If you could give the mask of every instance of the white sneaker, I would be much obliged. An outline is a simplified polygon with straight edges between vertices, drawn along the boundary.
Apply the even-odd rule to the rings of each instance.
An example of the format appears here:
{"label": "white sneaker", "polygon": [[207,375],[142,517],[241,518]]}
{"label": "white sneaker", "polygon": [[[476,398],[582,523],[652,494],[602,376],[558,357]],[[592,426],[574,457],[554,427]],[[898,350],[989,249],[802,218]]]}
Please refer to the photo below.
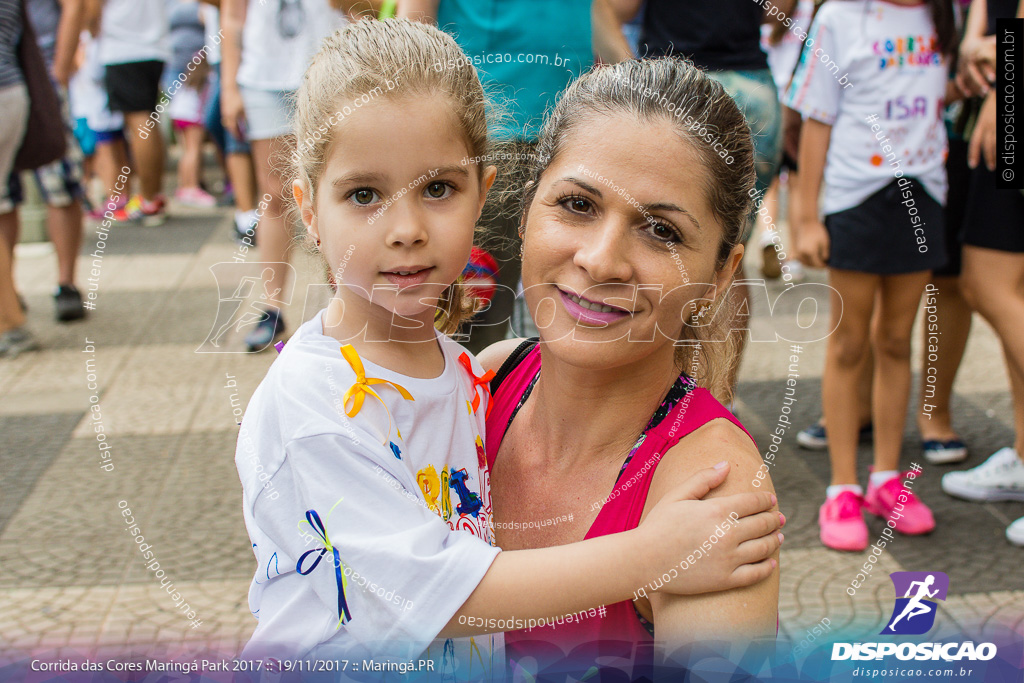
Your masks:
{"label": "white sneaker", "polygon": [[1006,534],[1008,540],[1015,545],[1024,546],[1024,517],[1021,517],[1007,527]]}
{"label": "white sneaker", "polygon": [[1005,447],[992,455],[982,464],[970,470],[946,473],[942,479],[942,490],[951,495],[975,501],[1024,501],[1024,465],[1013,448]]}

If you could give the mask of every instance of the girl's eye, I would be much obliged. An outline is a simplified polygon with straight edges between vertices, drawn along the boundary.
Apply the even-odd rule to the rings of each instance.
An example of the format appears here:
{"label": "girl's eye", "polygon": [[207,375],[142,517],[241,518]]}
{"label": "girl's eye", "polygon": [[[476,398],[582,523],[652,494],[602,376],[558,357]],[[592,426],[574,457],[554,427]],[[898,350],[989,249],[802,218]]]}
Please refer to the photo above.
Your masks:
{"label": "girl's eye", "polygon": [[661,241],[668,242],[682,242],[676,230],[666,223],[659,223],[653,222],[648,225],[649,234]]}
{"label": "girl's eye", "polygon": [[361,188],[354,191],[350,196],[358,205],[369,205],[373,203],[377,200],[377,194],[373,190],[366,188]]}
{"label": "girl's eye", "polygon": [[442,182],[432,182],[426,188],[426,192],[429,197],[436,199],[442,199],[448,196],[451,188],[449,184]]}

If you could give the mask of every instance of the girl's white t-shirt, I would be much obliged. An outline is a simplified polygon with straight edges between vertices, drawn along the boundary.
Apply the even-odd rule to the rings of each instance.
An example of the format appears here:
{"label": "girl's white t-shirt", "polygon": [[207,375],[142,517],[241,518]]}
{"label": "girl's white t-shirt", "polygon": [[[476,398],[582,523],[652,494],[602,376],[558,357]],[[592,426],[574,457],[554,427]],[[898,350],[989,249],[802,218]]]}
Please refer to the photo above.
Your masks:
{"label": "girl's white t-shirt", "polygon": [[[249,592],[250,609],[259,621],[242,657],[290,659],[315,655],[338,659],[406,662],[421,657],[435,659],[435,669],[462,676],[502,671],[504,642],[502,634],[445,640],[434,639],[478,585],[501,548],[493,546],[488,472],[483,443],[488,396],[473,381],[484,374],[480,364],[457,343],[438,332],[436,338],[445,360],[444,372],[435,379],[408,378],[361,358],[366,383],[357,385],[357,374],[338,341],[323,334],[322,311],[296,331],[254,393],[241,424],[235,459],[243,489],[243,515],[258,565]],[[363,397],[358,414],[346,415],[346,394],[351,390]],[[396,387],[375,379],[387,380],[401,386],[412,398],[407,400]],[[473,407],[474,391],[481,399]]]}
{"label": "girl's white t-shirt", "polygon": [[168,61],[171,56],[169,36],[169,23],[165,0],[105,0],[102,10],[100,40],[100,59],[104,65],[149,61]]}
{"label": "girl's white t-shirt", "polygon": [[323,39],[348,23],[344,14],[331,8],[328,0],[249,0],[243,29],[241,61],[237,75],[238,84],[247,88],[270,91],[297,91],[308,65]]}
{"label": "girl's white t-shirt", "polygon": [[926,5],[903,6],[884,1],[866,2],[828,2],[820,8],[784,103],[804,116],[832,125],[824,178],[825,182],[824,213],[831,214],[856,206],[901,175],[918,179],[937,202],[945,203],[947,185],[945,166],[947,140],[943,119],[945,87],[948,77],[948,63],[942,58],[929,9]]}

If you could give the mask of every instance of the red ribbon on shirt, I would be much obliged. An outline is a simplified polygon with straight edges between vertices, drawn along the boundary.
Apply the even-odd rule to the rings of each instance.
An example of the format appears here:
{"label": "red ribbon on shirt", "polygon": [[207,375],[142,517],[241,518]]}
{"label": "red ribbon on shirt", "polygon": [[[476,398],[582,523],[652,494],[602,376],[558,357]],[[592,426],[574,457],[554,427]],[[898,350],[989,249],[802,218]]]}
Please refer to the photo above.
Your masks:
{"label": "red ribbon on shirt", "polygon": [[493,405],[489,383],[495,376],[495,372],[491,369],[481,376],[477,376],[473,369],[471,360],[467,353],[463,352],[459,357],[459,361],[470,375],[473,377],[473,388],[474,396],[471,404],[474,414],[478,410],[481,400],[480,391],[482,390],[489,398],[485,419],[489,418]]}

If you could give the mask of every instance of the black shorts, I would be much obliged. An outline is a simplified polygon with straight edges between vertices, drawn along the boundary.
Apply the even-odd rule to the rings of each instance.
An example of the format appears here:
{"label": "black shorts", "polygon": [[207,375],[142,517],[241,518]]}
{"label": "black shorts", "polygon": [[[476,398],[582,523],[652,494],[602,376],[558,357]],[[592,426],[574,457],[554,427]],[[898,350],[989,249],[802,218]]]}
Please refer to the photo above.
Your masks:
{"label": "black shorts", "polygon": [[1024,195],[1018,189],[996,189],[995,184],[997,175],[986,168],[983,161],[971,172],[971,182],[961,237],[964,244],[1007,252],[1024,253]]}
{"label": "black shorts", "polygon": [[160,91],[160,81],[165,62],[152,60],[117,64],[106,66],[104,79],[108,97],[108,106],[111,111],[126,112],[153,112],[159,99]]}
{"label": "black shorts", "polygon": [[945,211],[944,235],[946,239],[947,263],[932,274],[936,276],[956,277],[960,275],[962,263],[962,246],[960,235],[965,218],[971,177],[971,172],[967,164],[968,142],[958,137],[948,140],[948,154],[946,165],[949,186]]}
{"label": "black shorts", "polygon": [[946,254],[943,236],[943,208],[918,181],[901,177],[870,196],[855,207],[826,216],[824,221],[830,237],[830,258],[827,266],[832,268],[884,275],[892,275],[934,270],[946,264]]}

